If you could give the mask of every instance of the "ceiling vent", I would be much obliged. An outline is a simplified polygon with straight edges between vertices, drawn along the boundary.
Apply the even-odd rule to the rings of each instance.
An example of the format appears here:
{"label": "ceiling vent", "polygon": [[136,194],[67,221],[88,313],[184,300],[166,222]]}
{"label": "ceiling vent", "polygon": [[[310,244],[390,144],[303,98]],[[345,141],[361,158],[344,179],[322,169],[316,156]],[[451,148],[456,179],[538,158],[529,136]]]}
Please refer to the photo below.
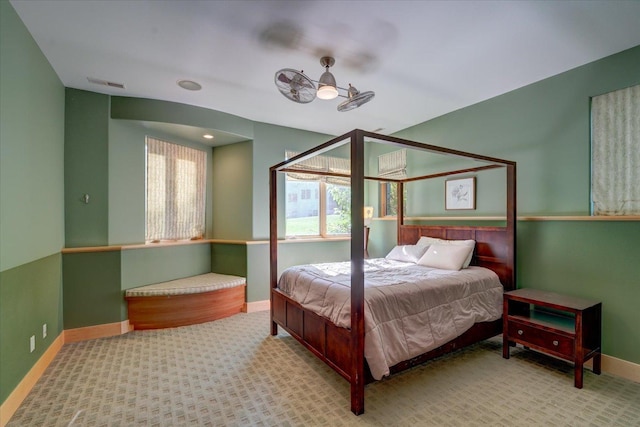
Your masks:
{"label": "ceiling vent", "polygon": [[121,83],[117,83],[99,79],[87,77],[87,80],[91,83],[106,86],[122,89],[125,89],[125,85]]}

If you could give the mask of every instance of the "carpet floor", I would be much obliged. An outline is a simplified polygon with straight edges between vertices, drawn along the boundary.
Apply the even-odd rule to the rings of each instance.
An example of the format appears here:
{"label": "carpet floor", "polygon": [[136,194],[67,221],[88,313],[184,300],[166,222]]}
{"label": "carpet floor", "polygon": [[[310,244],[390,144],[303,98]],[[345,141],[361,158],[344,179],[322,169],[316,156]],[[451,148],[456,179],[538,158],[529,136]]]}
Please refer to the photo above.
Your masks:
{"label": "carpet floor", "polygon": [[599,376],[585,370],[584,389],[573,388],[573,368],[571,364],[519,347],[513,349],[509,360],[501,358],[501,341],[496,337],[367,386],[365,390],[365,413],[358,418],[350,412],[349,384],[283,331],[276,337],[269,336],[269,312],[257,312],[192,326],[160,330],[136,331],[120,336],[65,345],[9,422],[8,426],[415,426],[640,426],[640,384],[604,373]]}

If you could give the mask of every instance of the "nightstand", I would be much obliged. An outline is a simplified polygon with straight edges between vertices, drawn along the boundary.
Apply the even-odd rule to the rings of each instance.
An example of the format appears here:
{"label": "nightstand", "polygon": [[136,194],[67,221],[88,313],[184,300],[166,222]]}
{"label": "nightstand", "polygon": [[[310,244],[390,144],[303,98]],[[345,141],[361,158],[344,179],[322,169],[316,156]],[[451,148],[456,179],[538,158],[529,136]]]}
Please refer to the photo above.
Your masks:
{"label": "nightstand", "polygon": [[551,292],[525,288],[504,293],[503,330],[503,357],[508,359],[510,355],[509,347],[518,343],[524,346],[573,362],[575,366],[574,383],[576,388],[583,388],[583,363],[593,357],[593,372],[597,374],[601,373],[601,303]]}

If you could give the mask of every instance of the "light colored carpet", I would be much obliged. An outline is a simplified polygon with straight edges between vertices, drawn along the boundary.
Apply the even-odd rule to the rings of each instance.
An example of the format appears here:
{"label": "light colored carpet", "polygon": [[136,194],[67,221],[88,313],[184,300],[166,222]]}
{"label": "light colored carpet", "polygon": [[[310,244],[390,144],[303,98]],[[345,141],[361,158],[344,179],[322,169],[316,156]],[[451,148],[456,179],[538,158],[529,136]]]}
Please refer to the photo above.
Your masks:
{"label": "light colored carpet", "polygon": [[269,312],[258,312],[187,327],[148,331],[135,331],[126,335],[65,345],[11,420],[8,426],[68,426],[73,419],[73,426],[377,426],[526,426],[530,425],[577,426],[640,426],[640,384],[606,374],[598,376],[586,370],[583,390],[573,388],[573,367],[569,364],[522,348],[512,349],[511,360],[501,358],[501,342],[497,339],[489,340],[365,387],[365,414],[357,417],[350,412],[349,384],[284,332],[275,337],[269,336]]}

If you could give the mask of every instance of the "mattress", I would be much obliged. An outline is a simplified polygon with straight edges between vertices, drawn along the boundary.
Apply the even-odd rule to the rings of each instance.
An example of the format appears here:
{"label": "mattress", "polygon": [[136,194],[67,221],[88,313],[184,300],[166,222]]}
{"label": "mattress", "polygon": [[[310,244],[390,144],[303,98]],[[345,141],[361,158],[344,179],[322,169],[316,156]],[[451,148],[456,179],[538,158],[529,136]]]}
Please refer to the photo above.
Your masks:
{"label": "mattress", "polygon": [[[419,355],[442,345],[462,334],[475,323],[496,320],[501,317],[503,288],[496,274],[491,270],[480,267],[471,267],[458,271],[435,269],[414,264],[384,259],[367,259],[365,263],[365,355],[373,377],[378,380],[389,374],[391,366]],[[351,262],[295,265],[285,270],[279,279],[278,288],[306,308],[329,319],[338,326],[350,328],[350,282]]]}

